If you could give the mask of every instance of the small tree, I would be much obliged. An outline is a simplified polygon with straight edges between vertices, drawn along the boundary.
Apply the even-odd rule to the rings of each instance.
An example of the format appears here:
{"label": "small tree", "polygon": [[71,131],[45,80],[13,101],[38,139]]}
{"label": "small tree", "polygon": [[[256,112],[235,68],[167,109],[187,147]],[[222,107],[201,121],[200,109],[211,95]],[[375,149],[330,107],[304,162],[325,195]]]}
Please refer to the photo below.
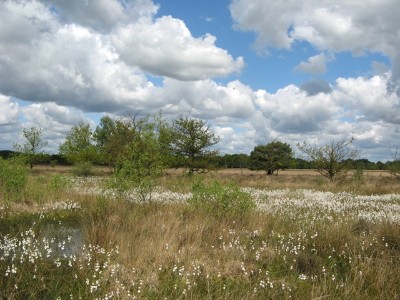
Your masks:
{"label": "small tree", "polygon": [[46,155],[42,148],[46,147],[48,143],[47,141],[43,140],[43,133],[42,129],[34,126],[29,129],[25,128],[23,130],[23,137],[27,140],[23,145],[15,144],[14,147],[16,151],[18,151],[26,163],[28,163],[31,169],[33,168],[33,165],[43,159]]}
{"label": "small tree", "polygon": [[111,181],[111,186],[117,190],[121,196],[121,194],[133,188],[141,201],[151,201],[152,197],[152,193],[156,185],[156,178],[161,175],[166,165],[167,158],[164,154],[162,136],[159,126],[158,120],[151,123],[147,117],[139,121],[141,125],[137,127],[135,133],[132,138],[125,146],[124,154],[120,157],[119,165]]}
{"label": "small tree", "polygon": [[191,175],[200,169],[204,169],[209,167],[210,158],[215,156],[217,152],[210,149],[213,146],[219,142],[220,138],[212,131],[211,126],[202,120],[180,116],[172,123],[172,132],[171,147],[173,152],[178,158],[183,159],[183,161],[189,170],[189,174]]}
{"label": "small tree", "polygon": [[100,123],[97,127],[93,135],[100,157],[102,162],[107,164],[114,169],[116,173],[123,158],[127,155],[127,146],[133,139],[136,132],[137,122],[135,117],[114,120],[108,116],[101,118]]}
{"label": "small tree", "polygon": [[346,177],[350,168],[349,161],[357,159],[360,155],[360,151],[353,147],[353,138],[349,140],[344,139],[336,141],[331,141],[330,144],[323,146],[312,146],[305,142],[302,144],[298,144],[299,150],[308,156],[312,161],[317,171],[331,181],[342,180]]}
{"label": "small tree", "polygon": [[254,148],[250,155],[251,165],[251,169],[256,170],[262,170],[266,171],[267,175],[272,175],[276,171],[280,169],[288,169],[293,158],[293,152],[289,144],[278,141],[274,141],[264,145],[259,145]]}
{"label": "small tree", "polygon": [[66,138],[63,144],[61,144],[59,150],[61,155],[65,156],[67,161],[75,165],[78,169],[81,168],[84,173],[79,175],[89,175],[90,171],[90,167],[92,163],[98,160],[97,152],[94,143],[91,130],[89,124],[79,123],[78,125],[73,127],[67,134]]}
{"label": "small tree", "polygon": [[400,176],[400,148],[396,148],[396,149],[392,156],[393,157],[393,161],[388,164],[388,169],[390,173],[394,176]]}

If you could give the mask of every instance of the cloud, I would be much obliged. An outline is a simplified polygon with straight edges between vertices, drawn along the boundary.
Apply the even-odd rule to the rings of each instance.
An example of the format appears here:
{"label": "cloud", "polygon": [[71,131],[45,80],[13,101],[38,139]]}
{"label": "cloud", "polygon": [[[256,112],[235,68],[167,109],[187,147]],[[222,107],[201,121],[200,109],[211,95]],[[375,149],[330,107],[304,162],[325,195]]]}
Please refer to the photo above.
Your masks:
{"label": "cloud", "polygon": [[357,77],[359,78],[341,78],[337,79],[337,90],[341,95],[341,105],[342,105],[348,108],[348,116],[351,117],[375,122],[378,121],[382,121],[394,124],[400,124],[400,98],[396,93],[392,93],[388,88],[388,82],[390,79],[390,74],[386,72],[386,75],[380,76],[377,75],[371,78]]}
{"label": "cloud", "polygon": [[[199,38],[193,38],[183,21],[169,17],[152,20],[158,7],[150,1],[141,0],[129,1],[123,8],[120,1],[104,0],[104,9],[111,6],[110,13],[116,9],[125,16],[119,20],[107,21],[107,10],[97,11],[95,7],[100,7],[96,1],[73,3],[57,0],[52,7],[49,1],[9,1],[0,3],[0,93],[17,98],[39,103],[52,101],[62,106],[73,106],[84,111],[117,113],[150,110],[163,105],[163,100],[160,96],[160,88],[149,81],[143,70],[156,74],[184,80],[192,80],[217,76],[224,76],[240,70],[244,64],[242,58],[234,59],[224,50],[215,46],[215,38],[209,35]],[[85,23],[98,17],[98,22],[109,28],[110,32],[100,32],[93,29],[91,24]],[[129,18],[134,11],[136,18]]]}
{"label": "cloud", "polygon": [[234,118],[246,118],[250,117],[255,113],[254,96],[252,89],[238,81],[234,81],[230,82],[226,85],[220,85],[210,79],[206,80],[190,82],[186,82],[169,79],[164,80],[163,97],[169,105],[164,106],[165,112],[178,113],[186,113],[196,117],[209,119],[221,116],[226,116]]}
{"label": "cloud", "polygon": [[0,57],[1,70],[0,75],[0,92],[22,99],[38,102],[44,102],[53,101],[61,105],[78,107],[86,111],[95,111],[99,112],[108,110],[115,111],[119,109],[140,106],[147,97],[148,93],[152,93],[153,87],[142,72],[129,67],[119,60],[112,48],[100,35],[92,33],[85,28],[75,25],[55,27],[54,33],[41,36],[32,44],[29,39],[12,46],[8,41],[4,41],[13,51],[7,49],[1,52]]}
{"label": "cloud", "polygon": [[236,119],[236,125],[231,119],[230,125],[220,125],[215,127],[215,133],[221,138],[221,142],[216,146],[220,151],[224,153],[249,153],[252,148],[256,145],[254,141],[257,135],[256,130],[252,124],[248,122],[239,122],[238,123]]}
{"label": "cloud", "polygon": [[332,92],[332,88],[328,82],[323,80],[317,79],[313,79],[304,83],[300,86],[300,89],[306,92],[308,96],[314,96],[320,93],[324,93],[327,94]]}
{"label": "cloud", "polygon": [[241,30],[248,31],[253,31],[257,33],[256,48],[261,49],[266,45],[281,48],[289,49],[293,41],[292,37],[288,36],[287,31],[293,21],[291,15],[296,13],[302,6],[301,1],[291,0],[283,2],[279,1],[249,0],[233,0],[230,6],[230,11],[235,23],[235,27]]}
{"label": "cloud", "polygon": [[270,94],[265,91],[261,90],[257,92],[257,102],[264,115],[270,122],[271,128],[283,133],[289,133],[316,132],[322,129],[326,121],[331,119],[336,114],[340,111],[331,95],[321,93],[316,95],[310,96],[298,87],[293,85],[280,89],[274,94]]}
{"label": "cloud", "polygon": [[295,41],[306,41],[318,49],[332,52],[349,51],[358,56],[366,51],[381,53],[391,58],[393,69],[393,85],[399,84],[400,75],[400,55],[398,50],[400,46],[400,41],[398,37],[400,32],[400,20],[395,8],[398,4],[398,0],[376,1],[372,0],[360,1],[331,0],[323,1],[316,0],[304,1],[291,0],[286,2],[257,0],[233,0],[230,6],[231,14],[236,23],[237,28],[246,31],[254,31],[257,35],[256,45],[261,50],[269,47],[289,49]]}
{"label": "cloud", "polygon": [[127,1],[105,0],[68,1],[60,0],[39,0],[48,6],[58,17],[62,23],[71,24],[76,24],[96,30],[104,32],[109,32],[120,24],[132,22],[139,20],[141,18],[151,18],[158,10],[159,6],[155,4],[150,0],[131,0]]}
{"label": "cloud", "polygon": [[64,140],[67,133],[71,128],[81,122],[88,123],[93,127],[95,126],[95,122],[89,119],[78,109],[58,105],[54,103],[48,102],[49,103],[32,104],[22,107],[21,110],[25,120],[19,127],[29,128],[33,126],[43,129],[43,139],[50,141],[46,149],[51,152],[57,152],[60,143]]}
{"label": "cloud", "polygon": [[[157,16],[158,5],[149,0],[119,1],[115,0],[81,1],[20,0],[0,2],[0,148],[11,148],[22,128],[34,125],[43,128],[51,150],[55,151],[69,129],[80,121],[92,122],[83,112],[104,113],[122,115],[129,113],[152,113],[162,109],[167,118],[172,118],[181,113],[211,121],[222,140],[218,148],[225,152],[250,152],[256,144],[264,144],[277,137],[295,147],[297,142],[308,141],[322,144],[332,139],[354,135],[358,143],[376,158],[381,159],[382,153],[398,139],[399,109],[399,97],[393,91],[396,87],[400,64],[398,31],[399,23],[393,0],[382,2],[367,0],[363,4],[341,1],[286,1],[283,5],[278,1],[234,0],[230,8],[238,29],[255,31],[258,37],[255,45],[260,50],[270,47],[290,49],[296,41],[306,41],[322,52],[299,64],[297,70],[314,74],[322,74],[334,51],[351,51],[356,55],[368,51],[379,52],[389,56],[392,62],[391,72],[376,63],[374,77],[340,78],[330,85],[326,81],[314,79],[299,86],[290,84],[276,91],[256,90],[238,80],[229,80],[225,83],[217,82],[213,77],[227,76],[243,69],[244,63],[241,57],[234,58],[228,51],[217,46],[216,38],[208,33],[195,38],[183,21],[169,16]],[[153,83],[149,73],[162,77]],[[28,104],[18,105],[18,99],[26,100]]]}
{"label": "cloud", "polygon": [[327,72],[327,68],[326,64],[333,59],[333,56],[329,56],[323,53],[316,55],[309,58],[307,62],[302,62],[294,68],[295,71],[300,72],[311,74],[323,74]]}
{"label": "cloud", "polygon": [[17,123],[19,117],[20,109],[17,103],[11,101],[10,97],[6,96],[0,94],[0,108],[1,106],[0,115],[0,127],[9,125]]}
{"label": "cloud", "polygon": [[124,61],[131,65],[140,67],[144,70],[156,75],[169,77],[181,80],[196,80],[228,75],[232,73],[240,71],[244,65],[243,57],[238,57],[236,60],[225,50],[215,46],[216,38],[209,34],[203,36],[198,38],[193,37],[183,21],[168,16],[164,16],[155,20],[147,20],[135,23],[128,26],[119,28],[112,38],[112,41]]}

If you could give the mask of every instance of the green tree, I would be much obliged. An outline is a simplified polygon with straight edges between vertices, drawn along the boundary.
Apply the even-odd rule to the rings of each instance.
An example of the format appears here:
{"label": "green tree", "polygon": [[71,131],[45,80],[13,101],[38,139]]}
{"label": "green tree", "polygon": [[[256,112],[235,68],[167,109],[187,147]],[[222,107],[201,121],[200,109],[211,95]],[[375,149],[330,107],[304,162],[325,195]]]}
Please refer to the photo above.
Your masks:
{"label": "green tree", "polygon": [[125,118],[114,120],[108,116],[101,118],[100,123],[97,127],[93,135],[100,156],[100,160],[105,163],[114,168],[114,171],[117,171],[118,167],[126,154],[129,142],[133,140],[136,130],[136,122],[135,118]]}
{"label": "green tree", "polygon": [[6,160],[0,157],[0,200],[2,197],[6,200],[18,201],[23,199],[24,194],[27,183],[28,177],[28,172],[27,168],[26,163],[22,157],[18,156],[17,157],[13,157]]}
{"label": "green tree", "polygon": [[358,158],[360,154],[359,150],[353,146],[353,138],[349,140],[344,139],[336,141],[331,141],[328,145],[318,146],[309,145],[308,143],[298,144],[299,150],[308,156],[312,161],[317,171],[331,181],[342,180],[347,176],[347,174],[351,167],[350,160],[354,160]]}
{"label": "green tree", "polygon": [[158,115],[152,116],[147,116],[142,118],[138,118],[135,116],[130,116],[117,119],[113,119],[108,116],[103,117],[93,134],[93,137],[102,162],[107,164],[114,169],[114,172],[118,172],[123,160],[129,155],[129,146],[136,136],[142,132],[146,132],[150,128],[156,135],[159,143],[163,145],[160,150],[166,158],[170,159],[169,146],[171,138],[170,128],[167,123],[163,120],[161,113]]}
{"label": "green tree", "polygon": [[73,164],[77,167],[81,167],[88,170],[83,173],[89,173],[91,164],[98,161],[98,156],[96,148],[94,144],[93,135],[89,124],[81,123],[71,128],[67,135],[65,141],[60,146],[59,150],[60,154],[66,158],[68,162]]}
{"label": "green tree", "polygon": [[125,146],[124,154],[120,158],[119,165],[111,181],[111,186],[117,190],[120,195],[132,189],[137,193],[138,198],[142,201],[151,201],[152,197],[152,193],[156,185],[157,177],[161,175],[166,165],[168,159],[165,155],[164,144],[164,134],[160,128],[160,120],[156,118],[152,121],[147,117],[138,121],[135,133],[130,141]]}
{"label": "green tree", "polygon": [[293,158],[293,152],[289,144],[278,141],[273,141],[265,145],[259,145],[254,148],[250,155],[251,165],[251,169],[256,170],[262,170],[266,171],[267,175],[271,175],[280,169],[285,169],[289,168]]}
{"label": "green tree", "polygon": [[393,161],[389,162],[388,165],[388,169],[390,173],[394,176],[400,176],[400,148],[396,148],[396,149],[392,156],[393,157]]}
{"label": "green tree", "polygon": [[173,152],[177,157],[179,159],[183,160],[183,163],[189,170],[190,175],[199,170],[208,168],[210,160],[217,155],[217,151],[211,150],[211,147],[217,144],[221,140],[213,131],[210,125],[203,120],[180,116],[174,120],[172,125],[171,148]]}
{"label": "green tree", "polygon": [[24,161],[29,164],[30,168],[32,169],[35,163],[43,160],[47,156],[42,149],[48,145],[47,141],[43,140],[43,133],[42,129],[34,126],[29,129],[24,127],[23,131],[23,137],[27,140],[22,145],[18,144],[14,145],[15,150],[19,152]]}

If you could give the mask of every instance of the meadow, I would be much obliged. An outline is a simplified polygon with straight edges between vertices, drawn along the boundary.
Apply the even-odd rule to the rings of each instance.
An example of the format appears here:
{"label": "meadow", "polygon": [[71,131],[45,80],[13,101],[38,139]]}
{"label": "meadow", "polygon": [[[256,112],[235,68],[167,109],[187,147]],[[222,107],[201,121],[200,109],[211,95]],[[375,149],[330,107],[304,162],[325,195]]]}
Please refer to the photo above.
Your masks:
{"label": "meadow", "polygon": [[262,172],[255,172],[242,169],[220,170],[188,177],[183,170],[169,170],[159,179],[150,201],[142,202],[135,189],[121,194],[110,188],[108,184],[109,172],[108,168],[96,168],[93,177],[73,177],[68,167],[35,167],[29,176],[26,188],[11,200],[0,187],[0,299],[400,299],[400,180],[383,171],[354,173],[343,183],[331,183],[313,171],[291,170],[280,172],[278,176],[267,176]]}

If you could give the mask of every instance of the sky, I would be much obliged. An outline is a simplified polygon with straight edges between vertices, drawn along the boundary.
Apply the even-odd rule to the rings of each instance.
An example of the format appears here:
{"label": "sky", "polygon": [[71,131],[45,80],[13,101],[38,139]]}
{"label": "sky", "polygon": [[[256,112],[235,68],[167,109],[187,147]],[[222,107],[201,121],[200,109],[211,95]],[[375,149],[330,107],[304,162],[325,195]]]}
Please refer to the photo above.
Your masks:
{"label": "sky", "polygon": [[337,140],[355,138],[354,144],[362,151],[362,157],[374,161],[391,161],[393,152],[400,144],[400,21],[398,17],[398,0],[200,0],[0,0],[0,149],[12,149],[15,143],[23,143],[22,130],[34,126],[41,128],[49,144],[45,150],[55,154],[72,126],[84,121],[95,128],[102,116],[146,115],[162,112],[165,118],[171,120],[181,114],[206,120],[221,139],[216,148],[222,153],[250,153],[255,146],[277,140],[290,144],[298,156],[297,144],[304,142],[318,146]]}

